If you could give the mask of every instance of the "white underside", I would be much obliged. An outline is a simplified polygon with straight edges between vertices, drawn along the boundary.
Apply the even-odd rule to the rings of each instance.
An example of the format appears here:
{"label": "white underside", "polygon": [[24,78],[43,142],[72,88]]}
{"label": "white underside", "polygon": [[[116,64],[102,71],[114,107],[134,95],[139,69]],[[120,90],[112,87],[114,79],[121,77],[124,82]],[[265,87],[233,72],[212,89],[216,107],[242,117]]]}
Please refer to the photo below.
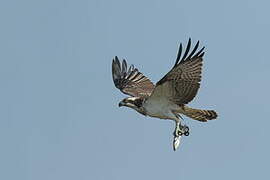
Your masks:
{"label": "white underside", "polygon": [[169,119],[178,121],[178,119],[173,112],[179,111],[180,109],[180,107],[167,99],[168,98],[151,98],[153,99],[149,99],[144,102],[143,107],[144,107],[146,111],[148,116],[155,117],[162,119]]}

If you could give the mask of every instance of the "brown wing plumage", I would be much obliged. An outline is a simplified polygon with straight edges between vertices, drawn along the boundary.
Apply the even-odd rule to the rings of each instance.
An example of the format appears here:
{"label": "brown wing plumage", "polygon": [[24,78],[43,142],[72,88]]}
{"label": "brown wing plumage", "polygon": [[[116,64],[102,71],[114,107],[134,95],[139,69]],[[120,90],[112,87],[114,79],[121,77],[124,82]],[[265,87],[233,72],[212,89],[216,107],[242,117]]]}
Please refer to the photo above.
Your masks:
{"label": "brown wing plumage", "polygon": [[112,73],[113,79],[115,86],[119,89],[124,93],[129,95],[132,96],[138,97],[139,96],[149,96],[152,92],[154,88],[154,84],[136,68],[132,65],[127,69],[127,65],[126,60],[123,60],[121,64],[117,56],[113,59],[112,64]]}
{"label": "brown wing plumage", "polygon": [[203,56],[204,54],[204,47],[197,52],[196,52],[199,46],[199,40],[196,44],[193,50],[189,53],[191,45],[191,39],[189,39],[185,52],[181,59],[182,49],[182,43],[180,45],[176,61],[173,67],[161,80],[157,82],[156,87],[152,93],[151,97],[163,96],[168,98],[177,104],[186,104],[190,102],[196,95],[200,86]]}

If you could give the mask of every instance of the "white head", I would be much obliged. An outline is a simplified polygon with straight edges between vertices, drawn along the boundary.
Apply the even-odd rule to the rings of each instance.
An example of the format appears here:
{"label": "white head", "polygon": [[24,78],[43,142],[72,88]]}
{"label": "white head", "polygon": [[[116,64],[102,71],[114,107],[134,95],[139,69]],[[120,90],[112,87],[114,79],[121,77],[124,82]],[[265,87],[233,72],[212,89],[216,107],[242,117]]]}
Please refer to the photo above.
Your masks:
{"label": "white head", "polygon": [[119,107],[125,106],[133,109],[145,115],[144,108],[142,106],[144,99],[145,98],[139,97],[129,97],[124,99],[120,102],[119,103]]}

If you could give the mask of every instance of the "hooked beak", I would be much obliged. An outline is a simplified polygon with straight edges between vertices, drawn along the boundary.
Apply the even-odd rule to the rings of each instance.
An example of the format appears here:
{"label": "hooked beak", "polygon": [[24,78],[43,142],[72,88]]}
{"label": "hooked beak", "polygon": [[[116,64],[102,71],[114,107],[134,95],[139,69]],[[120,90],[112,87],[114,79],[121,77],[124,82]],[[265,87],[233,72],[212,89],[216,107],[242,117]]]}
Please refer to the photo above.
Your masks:
{"label": "hooked beak", "polygon": [[124,106],[126,104],[122,101],[117,105],[120,107]]}

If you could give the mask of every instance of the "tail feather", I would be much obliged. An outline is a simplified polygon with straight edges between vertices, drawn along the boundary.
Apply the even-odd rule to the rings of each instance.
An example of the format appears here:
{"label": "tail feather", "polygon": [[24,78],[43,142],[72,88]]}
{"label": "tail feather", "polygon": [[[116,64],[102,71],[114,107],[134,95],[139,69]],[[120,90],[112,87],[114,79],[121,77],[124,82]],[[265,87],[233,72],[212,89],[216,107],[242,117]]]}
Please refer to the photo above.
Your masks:
{"label": "tail feather", "polygon": [[184,111],[182,113],[187,116],[195,120],[197,120],[203,122],[207,122],[207,120],[211,120],[216,119],[218,115],[217,114],[214,110],[203,110],[190,108],[186,106],[184,106],[183,109]]}

